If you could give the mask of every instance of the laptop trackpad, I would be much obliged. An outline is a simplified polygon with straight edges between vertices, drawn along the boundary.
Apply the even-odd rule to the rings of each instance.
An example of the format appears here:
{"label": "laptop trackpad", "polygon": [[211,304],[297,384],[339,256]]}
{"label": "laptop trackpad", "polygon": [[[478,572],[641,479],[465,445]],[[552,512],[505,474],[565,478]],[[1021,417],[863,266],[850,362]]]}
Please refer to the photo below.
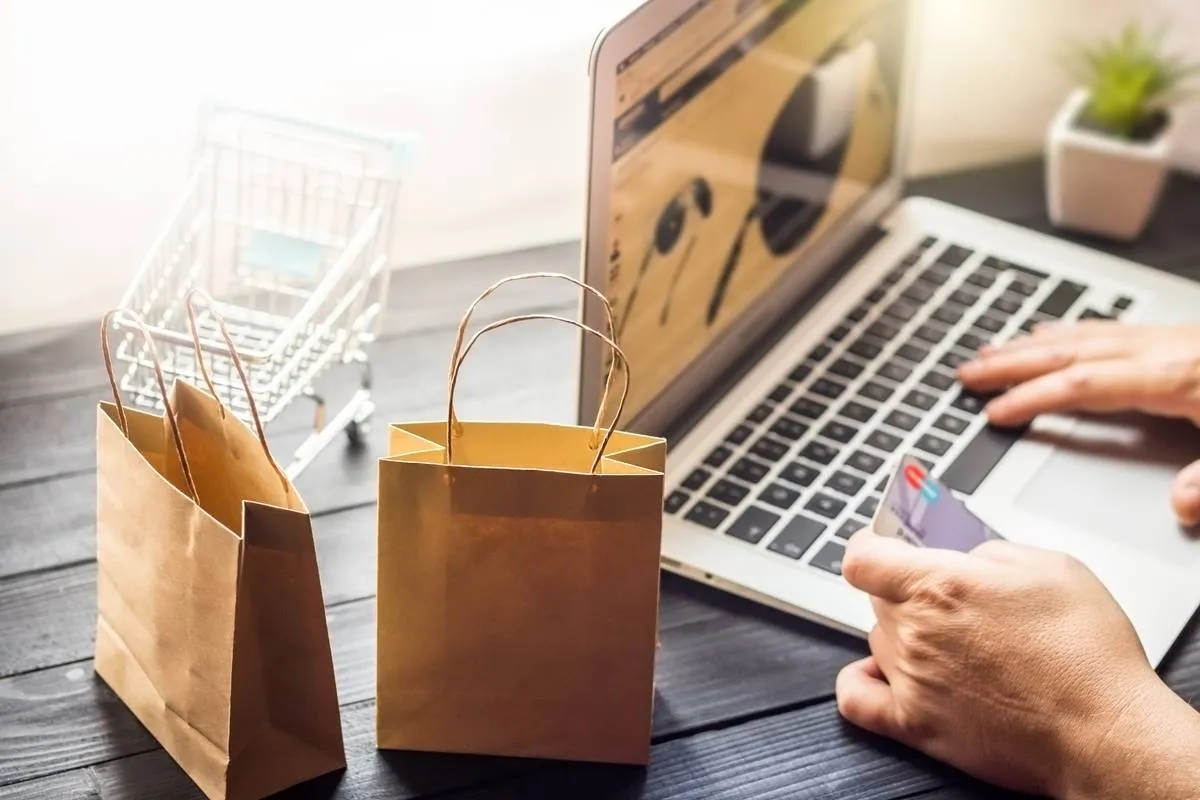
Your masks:
{"label": "laptop trackpad", "polygon": [[1186,421],[1166,420],[1137,416],[1078,418],[1070,425],[1036,426],[1026,435],[1033,440],[1055,445],[1054,452],[1015,498],[1018,509],[1070,528],[1132,547],[1146,555],[1152,554],[1189,563],[1200,559],[1200,544],[1195,533],[1182,530],[1169,505],[1173,479],[1180,468],[1200,458],[1200,430]]}

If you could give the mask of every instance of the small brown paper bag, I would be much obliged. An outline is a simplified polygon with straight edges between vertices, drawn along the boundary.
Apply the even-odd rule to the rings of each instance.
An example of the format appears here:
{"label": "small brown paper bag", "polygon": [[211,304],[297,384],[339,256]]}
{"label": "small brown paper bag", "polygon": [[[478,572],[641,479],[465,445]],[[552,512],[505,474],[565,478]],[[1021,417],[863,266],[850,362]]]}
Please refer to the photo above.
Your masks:
{"label": "small brown paper bag", "polygon": [[[530,277],[562,277],[595,292],[566,275],[521,275],[498,283],[478,298],[463,318],[451,360],[446,420],[392,425],[388,455],[379,464],[378,555],[377,744],[382,748],[646,764],[650,753],[666,441],[616,429],[628,390],[628,364],[613,340],[572,320],[536,313],[489,324],[462,347],[463,334],[474,306],[503,283]],[[452,403],[461,364],[480,336],[505,325],[536,319],[563,321],[605,341],[625,368],[625,391],[608,430],[556,424],[458,421]]]}
{"label": "small brown paper bag", "polygon": [[[135,314],[124,311],[109,313],[101,330],[104,354],[115,401],[99,405],[97,454],[98,620],[94,669],[210,800],[255,800],[345,766],[338,702],[310,518],[300,498],[267,449],[265,435],[250,396],[257,436],[213,397],[178,381],[169,397],[152,338]],[[109,323],[117,313],[143,328],[167,409],[164,417],[123,407],[107,344]],[[245,373],[226,331],[230,354],[250,395]],[[201,355],[193,316],[193,335],[206,381],[213,385]]]}

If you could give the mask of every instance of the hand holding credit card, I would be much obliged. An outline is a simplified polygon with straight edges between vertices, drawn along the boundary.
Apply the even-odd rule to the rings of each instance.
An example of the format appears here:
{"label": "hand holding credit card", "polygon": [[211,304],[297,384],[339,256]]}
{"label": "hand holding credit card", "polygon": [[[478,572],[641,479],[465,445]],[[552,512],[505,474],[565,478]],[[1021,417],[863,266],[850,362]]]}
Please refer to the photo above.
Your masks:
{"label": "hand holding credit card", "polygon": [[878,507],[871,526],[876,534],[901,538],[915,545],[957,550],[966,552],[988,540],[1002,538],[974,514],[943,484],[931,475],[918,460],[906,454],[900,461],[888,484],[884,498]]}

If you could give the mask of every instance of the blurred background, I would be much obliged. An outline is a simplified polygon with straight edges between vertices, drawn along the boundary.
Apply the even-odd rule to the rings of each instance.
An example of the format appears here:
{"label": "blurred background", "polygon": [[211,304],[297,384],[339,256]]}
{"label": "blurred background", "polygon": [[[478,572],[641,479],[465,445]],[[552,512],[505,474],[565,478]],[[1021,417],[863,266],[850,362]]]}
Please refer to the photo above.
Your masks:
{"label": "blurred background", "polygon": [[[393,259],[399,268],[574,240],[582,231],[587,100],[586,59],[598,29],[634,5],[630,0],[467,0],[431,2],[366,0],[311,4],[265,0],[146,1],[0,0],[0,334],[94,319],[118,302],[186,179],[201,99],[209,97],[370,129],[413,131],[421,141],[399,197]],[[1057,60],[1067,43],[1118,31],[1129,19],[1170,23],[1169,48],[1193,57],[1200,52],[1200,2],[1180,0],[926,0],[909,171],[917,177],[1035,154],[1042,150],[1048,123],[1073,83]],[[1178,168],[1200,171],[1200,110],[1190,105],[1180,110],[1183,128],[1174,157]]]}

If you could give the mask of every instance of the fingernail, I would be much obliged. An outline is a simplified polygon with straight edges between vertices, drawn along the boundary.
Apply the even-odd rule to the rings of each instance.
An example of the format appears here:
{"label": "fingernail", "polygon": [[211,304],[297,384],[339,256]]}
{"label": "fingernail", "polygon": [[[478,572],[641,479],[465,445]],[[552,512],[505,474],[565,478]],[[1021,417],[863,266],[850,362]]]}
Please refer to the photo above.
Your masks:
{"label": "fingernail", "polygon": [[1200,485],[1192,484],[1187,484],[1181,491],[1181,499],[1184,506],[1186,514],[1182,520],[1186,525],[1194,525],[1200,522]]}

